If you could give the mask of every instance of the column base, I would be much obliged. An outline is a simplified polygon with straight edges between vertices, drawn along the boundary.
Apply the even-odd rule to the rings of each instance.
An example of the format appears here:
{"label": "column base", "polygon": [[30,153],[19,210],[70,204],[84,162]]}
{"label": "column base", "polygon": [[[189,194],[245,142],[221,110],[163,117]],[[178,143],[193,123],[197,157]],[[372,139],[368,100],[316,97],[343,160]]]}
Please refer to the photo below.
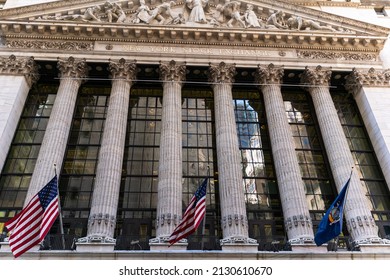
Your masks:
{"label": "column base", "polygon": [[388,239],[375,238],[370,239],[365,240],[358,242],[357,241],[357,245],[362,253],[390,253],[390,240]]}
{"label": "column base", "polygon": [[231,252],[257,252],[258,250],[258,244],[256,240],[254,239],[249,238],[245,237],[228,237],[230,238],[225,238],[220,241],[221,247],[222,247],[222,251]]}
{"label": "column base", "polygon": [[113,252],[116,244],[116,240],[112,238],[108,237],[96,236],[89,236],[87,237],[79,238],[76,243],[76,252]]}
{"label": "column base", "polygon": [[149,240],[150,251],[173,251],[171,250],[178,251],[186,251],[188,246],[187,239],[183,239],[176,243],[172,245],[171,246],[168,242],[168,237],[157,237]]}

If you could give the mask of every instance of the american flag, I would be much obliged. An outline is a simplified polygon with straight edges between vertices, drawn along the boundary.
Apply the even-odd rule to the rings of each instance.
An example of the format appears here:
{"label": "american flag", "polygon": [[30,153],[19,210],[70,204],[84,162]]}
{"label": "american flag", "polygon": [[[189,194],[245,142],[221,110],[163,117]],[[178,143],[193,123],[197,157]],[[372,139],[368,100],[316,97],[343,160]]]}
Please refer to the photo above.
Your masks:
{"label": "american flag", "polygon": [[25,208],[19,213],[5,224],[10,233],[9,238],[9,244],[12,252],[15,258],[19,257],[24,253],[40,243],[45,237],[59,214],[57,183],[57,175],[52,180],[37,193],[29,202]]}
{"label": "american flag", "polygon": [[195,232],[205,215],[206,207],[206,193],[208,178],[206,178],[196,191],[189,204],[186,210],[180,223],[175,229],[169,238],[168,242],[170,243],[170,246],[182,239],[185,238],[194,232]]}

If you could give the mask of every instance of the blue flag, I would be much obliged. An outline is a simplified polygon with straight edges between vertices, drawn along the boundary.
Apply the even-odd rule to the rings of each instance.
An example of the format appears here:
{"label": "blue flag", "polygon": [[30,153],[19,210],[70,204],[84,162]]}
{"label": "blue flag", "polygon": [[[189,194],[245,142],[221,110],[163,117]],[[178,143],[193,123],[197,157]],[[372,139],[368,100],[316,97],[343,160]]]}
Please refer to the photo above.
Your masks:
{"label": "blue flag", "polygon": [[314,240],[318,247],[319,246],[338,236],[342,231],[343,217],[343,213],[345,202],[347,189],[351,179],[351,175],[350,177],[336,198],[323,217],[318,227]]}

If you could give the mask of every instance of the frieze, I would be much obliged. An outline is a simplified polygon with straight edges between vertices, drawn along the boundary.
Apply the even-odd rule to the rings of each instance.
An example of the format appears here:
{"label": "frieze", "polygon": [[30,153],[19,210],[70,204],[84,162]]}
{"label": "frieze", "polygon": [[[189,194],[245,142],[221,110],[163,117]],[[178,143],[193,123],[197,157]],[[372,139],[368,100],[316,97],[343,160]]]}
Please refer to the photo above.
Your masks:
{"label": "frieze", "polygon": [[142,53],[161,53],[183,55],[196,55],[219,56],[228,55],[226,56],[245,57],[282,57],[293,58],[297,56],[294,51],[290,50],[283,51],[267,49],[249,48],[220,47],[183,46],[175,46],[152,44],[135,44],[125,43],[123,44],[119,43],[109,44],[102,42],[96,42],[94,50],[97,51],[103,51],[107,50],[121,53],[125,52],[141,54]]}
{"label": "frieze", "polygon": [[186,0],[184,2],[167,1],[156,5],[147,4],[145,0],[139,0],[138,4],[126,9],[116,2],[105,1],[103,4],[91,6],[76,13],[71,13],[40,16],[37,20],[73,21],[80,22],[94,22],[154,25],[182,25],[191,26],[226,27],[230,28],[237,27],[246,28],[269,29],[291,30],[333,32],[350,33],[354,32],[339,26],[333,26],[328,23],[322,23],[316,20],[300,16],[293,13],[289,13],[282,9],[268,9],[264,10],[249,3],[246,4],[240,1],[236,1],[226,0],[222,3],[216,3],[212,0]]}
{"label": "frieze", "polygon": [[313,51],[297,50],[297,56],[298,58],[309,59],[317,60],[321,59],[334,60],[338,60],[359,61],[376,61],[378,60],[378,56],[377,54],[367,53],[350,53],[340,52],[318,51]]}
{"label": "frieze", "polygon": [[93,42],[84,42],[50,41],[22,40],[8,40],[4,43],[7,48],[16,49],[14,48],[30,49],[53,50],[79,51],[89,51],[93,50],[94,46]]}

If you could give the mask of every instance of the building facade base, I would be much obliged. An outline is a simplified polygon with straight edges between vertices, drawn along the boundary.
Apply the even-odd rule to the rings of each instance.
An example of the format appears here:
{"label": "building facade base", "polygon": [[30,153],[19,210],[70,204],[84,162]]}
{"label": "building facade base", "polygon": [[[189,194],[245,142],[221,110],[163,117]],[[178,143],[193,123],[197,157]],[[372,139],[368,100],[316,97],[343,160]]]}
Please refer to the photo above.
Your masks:
{"label": "building facade base", "polygon": [[188,243],[186,242],[184,243],[177,243],[170,246],[169,245],[171,244],[167,243],[150,243],[150,251],[186,251],[187,249]]}
{"label": "building facade base", "polygon": [[390,253],[390,244],[359,244],[360,250],[361,252],[366,253]]}
{"label": "building facade base", "polygon": [[222,251],[227,252],[257,252],[258,250],[258,244],[241,244],[227,243],[222,245]]}
{"label": "building facade base", "polygon": [[323,253],[328,251],[326,243],[320,246],[315,245],[317,244],[291,244],[292,250],[293,252],[300,253],[319,253]]}
{"label": "building facade base", "polygon": [[114,252],[115,243],[94,243],[88,242],[90,243],[76,243],[76,251],[79,252]]}
{"label": "building facade base", "polygon": [[[0,252],[11,252],[11,248],[8,242],[0,242]],[[40,245],[38,245],[40,244],[36,245],[28,251],[31,252],[36,252],[40,250]]]}

